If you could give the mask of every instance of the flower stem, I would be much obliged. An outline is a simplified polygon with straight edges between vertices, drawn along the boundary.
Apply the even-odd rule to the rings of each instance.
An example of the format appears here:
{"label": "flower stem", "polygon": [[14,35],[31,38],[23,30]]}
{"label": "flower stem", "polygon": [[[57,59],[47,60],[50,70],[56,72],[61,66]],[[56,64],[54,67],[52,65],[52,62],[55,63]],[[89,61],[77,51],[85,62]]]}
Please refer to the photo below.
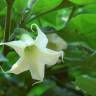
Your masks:
{"label": "flower stem", "polygon": [[[11,22],[12,10],[12,6],[14,2],[14,0],[6,0],[7,6],[7,14],[5,22],[5,27],[4,38],[4,42],[7,42],[9,38],[9,35],[11,27]],[[4,45],[4,49],[3,52],[5,56],[7,52],[7,49]]]}

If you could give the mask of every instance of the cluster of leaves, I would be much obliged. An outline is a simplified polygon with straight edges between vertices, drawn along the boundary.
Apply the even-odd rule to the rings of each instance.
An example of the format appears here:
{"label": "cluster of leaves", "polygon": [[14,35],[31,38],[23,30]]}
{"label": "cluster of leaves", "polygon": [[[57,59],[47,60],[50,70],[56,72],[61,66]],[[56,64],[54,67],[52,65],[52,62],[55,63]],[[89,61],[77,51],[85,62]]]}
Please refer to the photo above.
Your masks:
{"label": "cluster of leaves", "polygon": [[[45,77],[46,78],[42,84],[38,84],[34,86],[32,86],[33,81],[34,82],[31,78],[29,73],[25,72],[17,76],[11,74],[7,74],[0,72],[0,96],[53,96],[96,96],[96,50],[95,52],[96,46],[95,42],[96,40],[96,0],[0,0],[0,40],[1,42],[4,38],[6,42],[7,41],[10,40],[14,40],[15,38],[19,38],[17,34],[24,32],[24,29],[28,31],[29,31],[32,36],[37,34],[33,34],[30,29],[30,25],[33,23],[37,23],[43,31],[47,34],[55,33],[57,34],[68,43],[68,48],[64,51],[65,53],[64,60],[64,64],[61,63],[61,62],[57,64],[51,68],[46,68],[46,72]],[[8,49],[5,54],[0,54],[0,62],[4,62],[1,66],[6,70],[11,67],[11,65],[15,63],[18,58],[17,54],[11,49],[7,48]],[[5,27],[5,22],[10,23],[9,20],[11,16],[11,24],[10,33],[6,34],[5,33],[6,40],[4,37],[4,31],[8,30],[9,24]],[[9,2],[13,2],[13,4],[11,11],[9,6],[11,6],[12,4],[12,3]],[[0,51],[2,51],[4,47],[0,47]],[[6,55],[7,59],[3,56]],[[6,21],[6,17],[8,17],[7,19]],[[9,14],[7,13],[10,12]]]}

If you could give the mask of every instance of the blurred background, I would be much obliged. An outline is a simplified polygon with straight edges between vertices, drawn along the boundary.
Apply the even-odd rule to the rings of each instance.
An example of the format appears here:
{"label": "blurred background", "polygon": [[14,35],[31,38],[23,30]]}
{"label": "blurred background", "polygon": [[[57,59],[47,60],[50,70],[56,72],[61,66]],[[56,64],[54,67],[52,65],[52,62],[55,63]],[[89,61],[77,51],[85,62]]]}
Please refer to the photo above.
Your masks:
{"label": "blurred background", "polygon": [[[0,0],[0,42],[5,41],[10,41],[14,40],[19,39],[20,34],[25,33],[23,32],[28,32],[34,37],[36,37],[36,33],[32,33],[32,31],[30,27],[32,23],[37,23],[40,28],[47,36],[49,41],[47,47],[54,50],[58,51],[63,50],[64,52],[64,61],[63,63],[60,59],[57,64],[51,67],[46,67],[44,82],[37,84],[33,86],[31,85],[36,81],[32,79],[29,71],[21,73],[22,74],[17,75],[11,74],[7,74],[1,71],[0,69],[0,96],[96,96],[96,42],[96,0]],[[19,57],[14,50],[8,47],[5,47],[6,51],[3,52],[3,46],[0,46],[0,67],[1,65],[4,70],[6,70],[10,69],[13,64],[17,61]],[[6,33],[4,38],[4,32]]]}

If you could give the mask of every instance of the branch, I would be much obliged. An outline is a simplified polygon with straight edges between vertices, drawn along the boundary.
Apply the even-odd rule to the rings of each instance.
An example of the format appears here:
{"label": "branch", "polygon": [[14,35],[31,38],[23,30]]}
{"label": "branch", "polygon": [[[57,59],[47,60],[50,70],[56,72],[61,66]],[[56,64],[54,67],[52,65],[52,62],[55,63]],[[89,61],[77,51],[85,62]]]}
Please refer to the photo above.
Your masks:
{"label": "branch", "polygon": [[67,0],[63,0],[58,6],[50,10],[39,14],[35,16],[33,16],[33,12],[30,16],[33,17],[29,19],[31,20],[27,20],[29,17],[28,15],[24,21],[22,21],[22,24],[26,23],[26,24],[33,20],[37,19],[38,18],[51,12],[53,12],[60,9],[68,7],[73,7],[71,6],[75,5]]}
{"label": "branch", "polygon": [[[9,38],[9,35],[11,27],[11,20],[12,10],[12,6],[14,2],[14,0],[6,0],[7,6],[7,14],[5,22],[5,27],[4,38],[4,42],[7,42]],[[5,56],[7,52],[7,49],[4,45],[4,49],[3,52]]]}

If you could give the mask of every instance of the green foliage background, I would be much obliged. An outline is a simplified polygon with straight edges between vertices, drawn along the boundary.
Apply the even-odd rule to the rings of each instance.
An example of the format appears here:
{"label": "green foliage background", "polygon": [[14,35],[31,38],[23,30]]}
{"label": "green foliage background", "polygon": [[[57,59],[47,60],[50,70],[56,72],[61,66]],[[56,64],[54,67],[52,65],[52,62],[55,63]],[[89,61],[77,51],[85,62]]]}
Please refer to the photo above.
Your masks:
{"label": "green foliage background", "polygon": [[[18,39],[18,37],[19,32],[20,34],[25,32],[25,30],[29,32],[32,36],[37,35],[32,33],[30,26],[33,23],[37,23],[43,31],[47,34],[56,33],[68,43],[68,47],[65,51],[64,49],[65,54],[64,59],[64,64],[60,63],[57,64],[51,68],[46,68],[46,72],[44,82],[41,82],[43,83],[32,86],[32,83],[34,83],[29,72],[25,72],[19,75],[7,74],[6,74],[1,71],[0,72],[0,96],[96,96],[96,43],[96,0],[0,0],[0,39],[1,43],[4,38],[5,23],[8,9],[7,11],[8,6],[6,2],[7,1],[11,2],[14,1],[12,9],[11,22],[11,28],[10,32],[9,41],[11,40]],[[3,47],[0,47],[0,63],[4,70],[8,70],[18,59],[18,56],[12,49],[8,48],[6,55],[2,53]]]}

